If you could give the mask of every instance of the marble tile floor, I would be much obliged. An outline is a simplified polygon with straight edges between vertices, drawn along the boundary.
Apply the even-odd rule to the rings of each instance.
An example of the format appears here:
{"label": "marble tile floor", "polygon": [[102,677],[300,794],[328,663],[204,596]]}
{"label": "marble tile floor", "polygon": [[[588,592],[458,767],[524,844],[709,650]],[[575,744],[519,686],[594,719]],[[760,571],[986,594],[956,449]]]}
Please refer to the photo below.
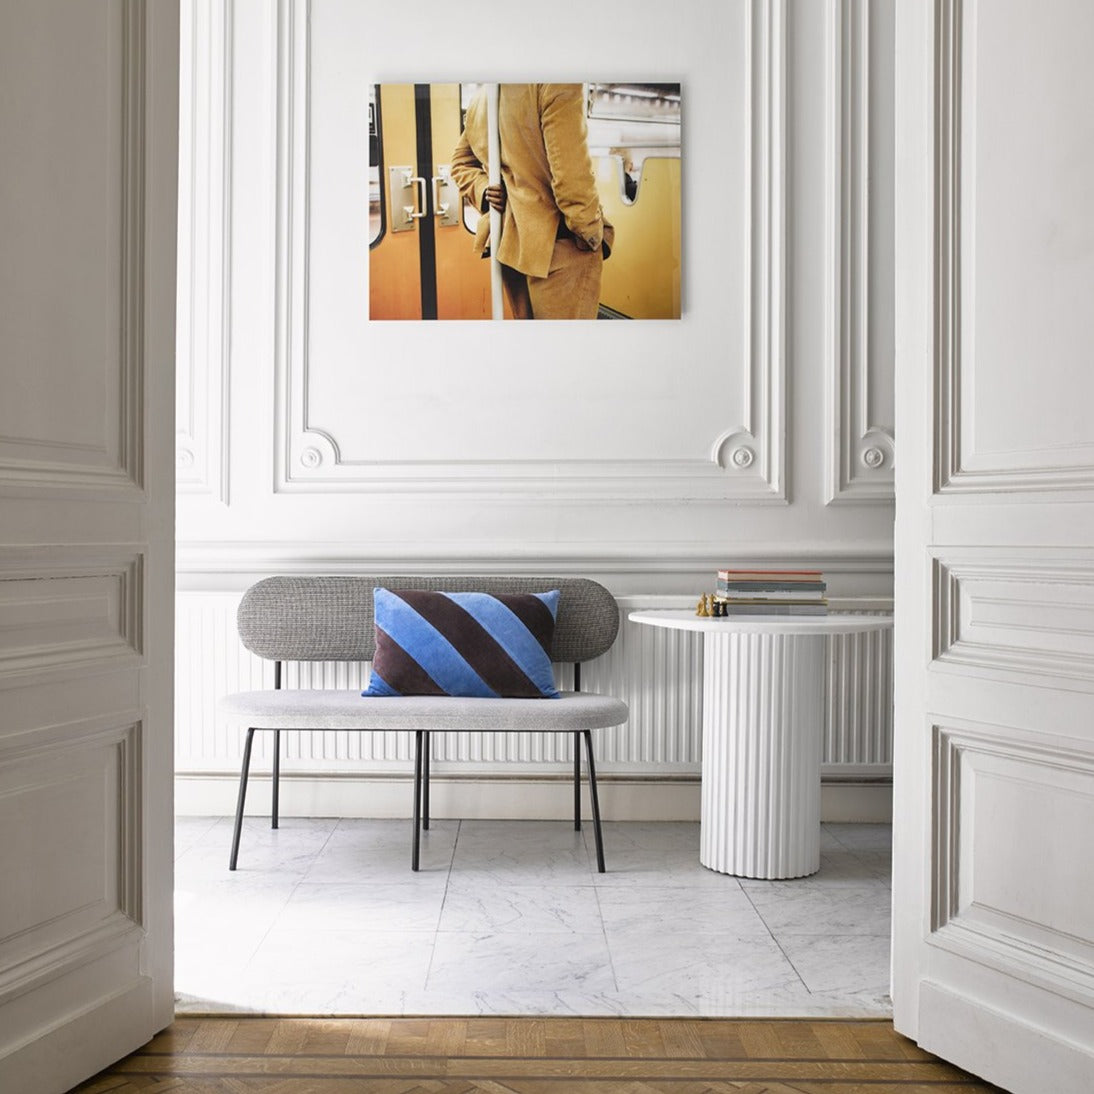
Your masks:
{"label": "marble tile floor", "polygon": [[566,822],[436,821],[423,839],[421,872],[410,872],[409,821],[285,818],[276,832],[261,818],[247,819],[236,873],[227,871],[231,819],[183,817],[176,823],[176,984],[179,1014],[378,1015],[528,1015],[889,1017],[890,826],[824,824],[821,871],[809,879],[757,882],[720,875],[698,864],[698,824],[617,822],[604,825],[608,873],[598,875],[590,825],[578,834]]}

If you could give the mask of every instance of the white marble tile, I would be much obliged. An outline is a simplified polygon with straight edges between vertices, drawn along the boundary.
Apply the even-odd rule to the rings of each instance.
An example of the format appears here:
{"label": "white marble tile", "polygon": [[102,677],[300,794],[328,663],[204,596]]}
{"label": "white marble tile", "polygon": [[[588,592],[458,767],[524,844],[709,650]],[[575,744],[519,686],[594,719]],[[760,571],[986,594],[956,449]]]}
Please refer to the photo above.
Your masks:
{"label": "white marble tile", "polygon": [[635,932],[640,936],[653,929],[680,934],[718,933],[738,936],[755,935],[768,936],[768,929],[748,898],[733,879],[726,878],[726,884],[716,887],[687,888],[627,887],[601,887],[597,889],[602,919],[610,941],[625,942],[628,932]]}
{"label": "white marble tile", "polygon": [[257,983],[266,983],[281,992],[291,987],[317,989],[328,994],[350,989],[360,997],[378,997],[424,987],[433,947],[433,935],[427,932],[383,931],[368,929],[344,930],[303,929],[275,927],[267,933],[245,970],[247,980]]}
{"label": "white marble tile", "polygon": [[[704,867],[699,862],[699,824],[687,822],[615,822],[604,824],[606,870],[604,874],[594,873],[594,883],[599,887],[693,887],[706,886],[719,889],[736,885],[736,879]],[[586,835],[588,847],[593,848],[593,834],[591,830]]]}
{"label": "white marble tile", "polygon": [[557,853],[538,853],[534,855],[523,855],[517,852],[496,854],[493,858],[470,862],[454,861],[450,877],[465,886],[493,887],[502,890],[528,889],[534,892],[548,891],[560,887],[583,887],[592,885],[592,872],[589,862],[581,856],[566,851]]}
{"label": "white marble tile", "polygon": [[462,821],[452,863],[452,880],[471,886],[529,887],[534,889],[589,885],[595,867],[582,832],[575,832],[571,822],[487,821]]}
{"label": "white marble tile", "polygon": [[234,982],[227,982],[209,989],[202,988],[195,994],[181,990],[176,990],[174,1008],[176,1016],[187,1015],[206,1017],[216,1015],[258,1015],[272,1013],[263,1007],[248,1006],[241,1001],[238,985]]}
{"label": "white marble tile", "polygon": [[448,874],[459,825],[457,821],[435,821],[430,830],[422,833],[419,873],[411,871],[412,827],[410,820],[352,820],[342,819],[310,866],[306,874],[308,882],[357,882],[381,878],[389,880],[421,880]]}
{"label": "white marble tile", "polygon": [[525,934],[454,932],[438,932],[428,979],[428,990],[446,994],[471,988],[506,993],[515,991],[546,992],[568,989],[587,991],[614,990],[616,986],[604,934],[599,931],[592,933],[541,936]]}
{"label": "white marble tile", "polygon": [[[232,819],[196,821],[180,824],[176,973],[179,1013],[338,1014],[514,1014],[877,1017],[892,1014],[888,995],[888,826],[823,826],[821,873],[795,882],[740,881],[699,866],[697,824],[605,824],[608,875],[596,874],[592,827],[576,834],[567,822],[438,821],[423,837],[423,871],[409,869],[411,828],[408,820],[287,820],[274,832],[263,818],[249,819],[237,873],[227,871]],[[769,927],[787,954],[771,941]]]}
{"label": "white marble tile", "polygon": [[886,990],[856,992],[840,991],[812,993],[811,998],[815,1006],[827,1008],[827,1012],[830,1016],[851,1018],[866,1017],[892,1018],[892,998]]}
{"label": "white marble tile", "polygon": [[692,1001],[683,999],[643,999],[615,991],[589,991],[563,988],[555,991],[488,990],[408,992],[404,1002],[406,1014],[569,1016],[635,1016],[647,1014],[687,1016],[699,1014],[699,1009]]}
{"label": "white marble tile", "polygon": [[591,886],[549,885],[538,888],[479,884],[462,876],[457,869],[451,876],[440,920],[440,931],[472,932],[488,934],[511,933],[549,935],[594,932],[601,928],[601,916],[595,889]]}
{"label": "white marble tile", "polygon": [[606,852],[606,873],[593,873],[593,883],[599,888],[624,888],[655,887],[663,889],[707,887],[716,891],[738,888],[738,879],[709,869],[699,863],[697,850],[664,850],[637,848],[628,850],[608,848]]}
{"label": "white marble tile", "polygon": [[756,935],[738,938],[725,935],[678,933],[665,929],[661,931],[630,932],[621,938],[609,937],[609,945],[619,990],[645,997],[679,995],[697,1002],[700,998],[715,1001],[766,991],[795,990],[802,984],[793,967],[771,937]]}
{"label": "white marble tile", "polygon": [[524,866],[535,871],[541,862],[551,861],[553,869],[565,863],[572,863],[584,870],[588,868],[593,836],[588,824],[583,831],[574,831],[572,821],[501,821],[466,820],[461,822],[453,864],[462,871],[501,861],[510,862],[517,868]]}
{"label": "white marble tile", "polygon": [[889,999],[843,994],[825,995],[810,993],[802,986],[796,988],[736,994],[730,991],[719,994],[713,993],[697,1000],[695,1005],[702,1017],[790,1017],[813,1018],[891,1018],[892,1008]]}
{"label": "white marble tile", "polygon": [[888,824],[832,823],[823,827],[844,846],[853,850],[876,851],[889,851],[892,845],[892,826]]}
{"label": "white marble tile", "polygon": [[[679,852],[683,858],[698,858],[700,839],[698,822],[603,822],[602,829],[605,845],[623,854],[634,851],[655,852]],[[590,821],[583,825],[589,846],[593,847],[594,835]]]}
{"label": "white marble tile", "polygon": [[826,887],[807,881],[786,881],[782,882],[742,882],[742,887],[768,927],[778,937],[787,934],[824,934],[889,935],[891,899],[888,887],[879,885],[864,887],[840,886]]}
{"label": "white marble tile", "polygon": [[174,897],[176,935],[183,938],[192,935],[208,937],[230,929],[268,929],[278,917],[299,883],[296,877],[269,873],[252,876],[225,871],[223,878],[176,878]]}
{"label": "white marble tile", "polygon": [[362,930],[408,932],[436,932],[445,896],[444,884],[436,884],[427,878],[423,884],[419,879],[403,881],[377,881],[364,884],[301,881],[277,917],[276,926],[283,929]]}
{"label": "white marble tile", "polygon": [[186,817],[176,817],[174,825],[174,853],[176,859],[183,853],[200,842],[218,824],[219,818],[215,817]]}
{"label": "white marble tile", "polygon": [[459,844],[458,853],[462,855],[489,857],[506,847],[517,848],[582,848],[584,844],[584,831],[575,831],[571,820],[490,820],[473,819],[461,821],[459,825]]}
{"label": "white marble tile", "polygon": [[870,993],[877,996],[885,996],[889,987],[890,944],[888,936],[872,935],[837,935],[831,934],[809,935],[779,934],[778,943],[812,993]]}
{"label": "white marble tile", "polygon": [[329,839],[337,823],[334,819],[290,818],[283,820],[279,829],[271,829],[267,818],[245,818],[241,839],[237,870],[233,872],[228,869],[232,837],[232,821],[224,817],[175,861],[176,878],[220,878],[237,874],[249,876],[278,874],[283,877],[303,874]]}
{"label": "white marble tile", "polygon": [[872,871],[884,884],[891,884],[892,864],[892,854],[890,849],[878,851],[857,850],[853,852],[862,862],[865,868]]}
{"label": "white marble tile", "polygon": [[269,925],[243,926],[236,924],[231,926],[199,933],[175,933],[176,989],[193,992],[198,990],[198,982],[207,980],[211,974],[218,976],[225,974],[238,975],[242,973],[269,931]]}
{"label": "white marble tile", "polygon": [[348,979],[336,982],[302,981],[280,981],[263,978],[263,981],[245,982],[240,994],[257,1012],[312,1017],[332,1017],[349,1015],[376,1016],[400,1015],[405,1013],[405,993],[397,982],[380,983],[366,978]]}
{"label": "white marble tile", "polygon": [[405,993],[396,985],[376,985],[356,980],[330,981],[279,980],[265,975],[258,978],[244,974],[232,976],[210,977],[201,983],[198,993],[183,991],[176,992],[176,1014],[240,1014],[317,1017],[355,1015],[399,1015],[405,1013]]}
{"label": "white marble tile", "polygon": [[[882,865],[873,852],[857,852],[841,846],[821,852],[819,871],[806,877],[782,880],[778,884],[819,885],[829,887],[857,887],[889,884],[889,869]],[[744,886],[758,882],[763,883],[760,879],[741,879]]]}

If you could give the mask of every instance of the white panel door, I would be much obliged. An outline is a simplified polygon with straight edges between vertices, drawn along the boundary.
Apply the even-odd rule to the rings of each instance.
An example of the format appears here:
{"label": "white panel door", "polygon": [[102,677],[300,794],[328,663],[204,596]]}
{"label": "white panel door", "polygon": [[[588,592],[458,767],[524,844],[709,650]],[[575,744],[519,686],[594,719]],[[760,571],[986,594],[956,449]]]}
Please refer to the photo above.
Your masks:
{"label": "white panel door", "polygon": [[39,0],[0,5],[0,581],[0,1091],[62,1092],[141,1044],[172,1020],[172,747],[173,411],[178,62],[178,10],[170,0],[101,0],[95,3]]}
{"label": "white panel door", "polygon": [[1094,1091],[1094,541],[1094,65],[1094,4],[1013,0],[901,0],[897,28],[897,386],[902,462],[897,481],[896,692],[894,838],[894,1011],[896,1028],[932,1051],[1015,1092],[1064,1094]]}

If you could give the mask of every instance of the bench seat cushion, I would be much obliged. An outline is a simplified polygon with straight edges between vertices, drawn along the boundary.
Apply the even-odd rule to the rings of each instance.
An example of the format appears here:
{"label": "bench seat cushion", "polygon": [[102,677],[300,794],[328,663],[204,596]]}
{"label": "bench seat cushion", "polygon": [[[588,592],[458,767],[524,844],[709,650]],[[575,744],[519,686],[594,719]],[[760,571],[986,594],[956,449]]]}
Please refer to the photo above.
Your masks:
{"label": "bench seat cushion", "polygon": [[259,729],[330,730],[417,730],[497,732],[571,732],[622,725],[628,717],[628,706],[618,699],[590,693],[561,692],[559,700],[452,697],[363,697],[359,691],[286,689],[236,693],[223,698],[218,705],[220,715]]}

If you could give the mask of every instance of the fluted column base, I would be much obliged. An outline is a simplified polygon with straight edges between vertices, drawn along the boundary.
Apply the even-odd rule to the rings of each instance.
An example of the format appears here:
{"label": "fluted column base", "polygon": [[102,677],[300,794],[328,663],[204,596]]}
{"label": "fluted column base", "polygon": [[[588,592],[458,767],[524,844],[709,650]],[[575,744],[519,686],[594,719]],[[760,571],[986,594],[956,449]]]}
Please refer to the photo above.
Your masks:
{"label": "fluted column base", "polygon": [[820,768],[823,736],[824,636],[756,633],[706,633],[704,644],[704,706],[700,862],[710,869],[742,877],[772,879],[806,876],[819,870],[820,816]]}

